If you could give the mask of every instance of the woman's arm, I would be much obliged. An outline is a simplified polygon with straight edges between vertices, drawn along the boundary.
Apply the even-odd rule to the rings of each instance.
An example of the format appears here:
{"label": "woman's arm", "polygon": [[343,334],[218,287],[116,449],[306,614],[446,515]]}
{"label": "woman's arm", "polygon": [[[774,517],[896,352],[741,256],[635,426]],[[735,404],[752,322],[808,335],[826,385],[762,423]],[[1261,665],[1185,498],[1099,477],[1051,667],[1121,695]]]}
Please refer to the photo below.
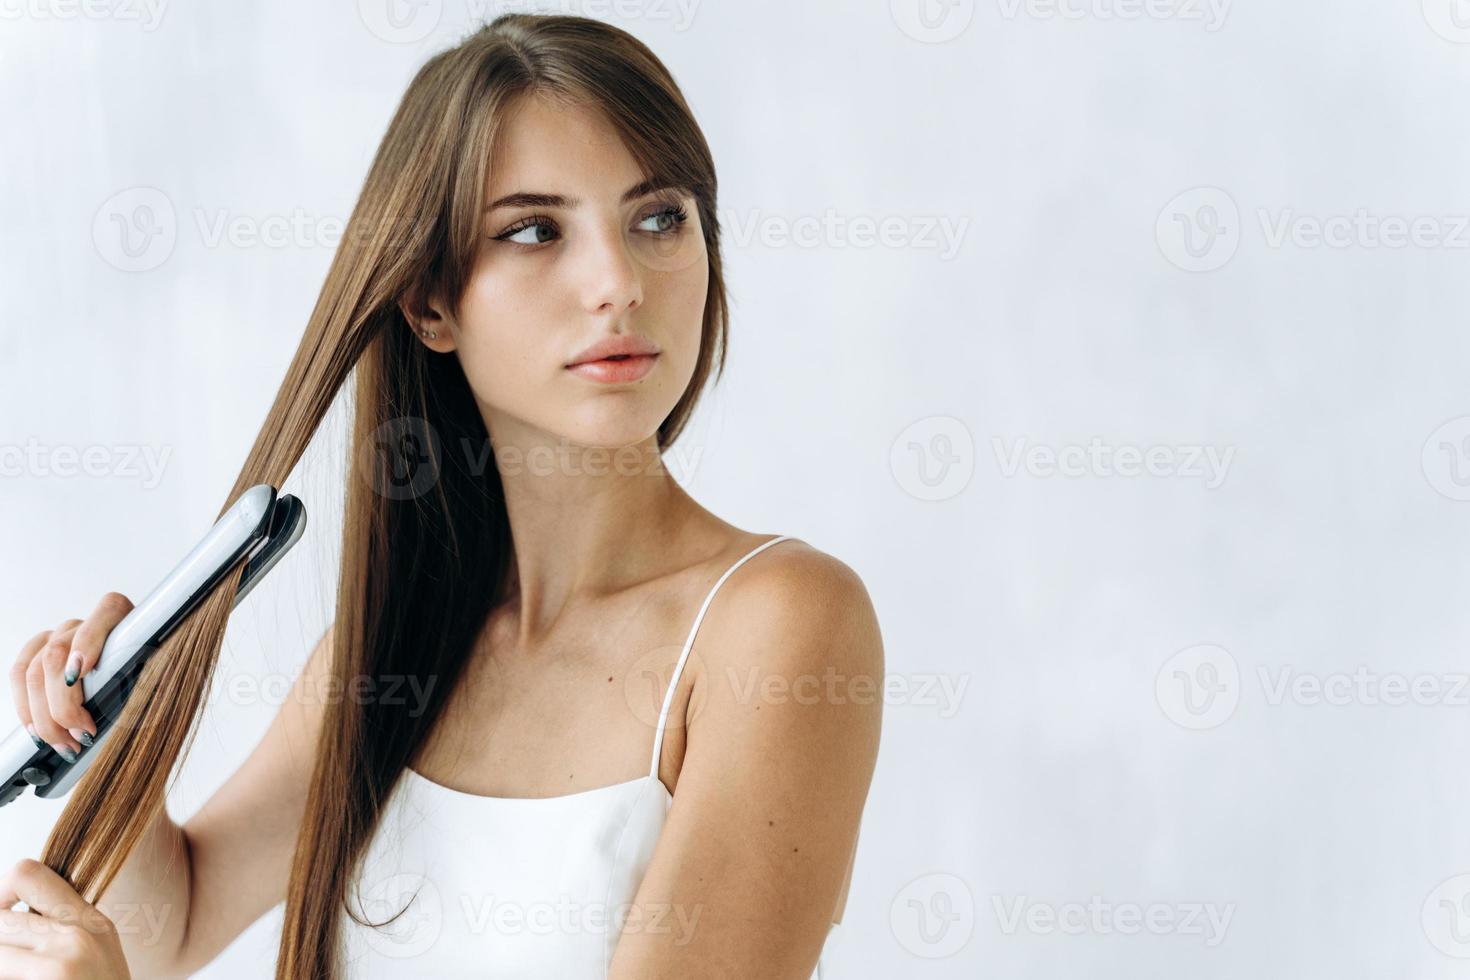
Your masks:
{"label": "woman's arm", "polygon": [[[22,861],[0,876],[0,975],[35,975],[157,978],[187,976],[211,959],[249,924],[284,897],[289,867],[301,821],[323,701],[321,680],[330,673],[332,630],[327,629],[261,742],[241,767],[182,828],[161,812],[94,907],[86,904],[67,881],[37,861]],[[33,913],[8,911],[16,901],[26,901]],[[62,705],[61,718],[73,705]]]}
{"label": "woman's arm", "polygon": [[609,980],[672,980],[685,977],[809,980],[837,908],[877,755],[881,722],[884,662],[878,623],[862,581],[845,564],[810,548],[771,554],[735,575],[711,603],[686,669],[694,671],[687,745],[672,807],[613,958]]}
{"label": "woman's arm", "polygon": [[285,898],[289,870],[302,818],[324,703],[325,679],[330,675],[333,631],[330,627],[315,647],[265,735],[244,763],[181,828],[171,822],[161,834],[186,856],[170,865],[160,863],[157,852],[137,862],[137,851],[98,903],[103,912],[118,904],[181,897],[185,909],[168,940],[151,949],[122,937],[129,964],[136,975],[150,977],[188,976],[214,958],[249,925]]}

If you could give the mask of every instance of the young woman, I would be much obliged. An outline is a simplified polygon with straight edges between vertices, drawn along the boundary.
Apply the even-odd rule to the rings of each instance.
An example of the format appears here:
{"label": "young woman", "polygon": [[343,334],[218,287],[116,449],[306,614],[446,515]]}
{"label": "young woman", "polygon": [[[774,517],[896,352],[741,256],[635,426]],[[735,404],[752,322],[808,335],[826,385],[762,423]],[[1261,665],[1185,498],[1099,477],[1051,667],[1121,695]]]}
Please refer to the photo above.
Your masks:
{"label": "young woman", "polygon": [[[42,856],[3,875],[0,920],[0,977],[171,977],[197,970],[268,909],[286,902],[276,977],[763,978],[819,977],[822,948],[842,912],[879,738],[883,658],[875,614],[860,580],[843,563],[792,537],[743,531],[697,505],[660,464],[724,356],[727,313],[716,220],[716,178],[706,143],[668,71],[643,45],[619,29],[578,17],[505,15],[427,63],[411,83],[380,147],[294,361],[228,501],[256,483],[282,485],[351,372],[355,423],[336,614],[262,741],[241,768],[181,827],[163,810],[168,778],[189,743],[218,655],[236,581],[224,583],[155,657],[118,729],[68,802]],[[18,713],[37,738],[63,752],[80,752],[95,730],[76,686],[131,603],[110,593],[86,620],[69,620],[24,644],[12,675]],[[115,926],[120,910],[158,929]]]}

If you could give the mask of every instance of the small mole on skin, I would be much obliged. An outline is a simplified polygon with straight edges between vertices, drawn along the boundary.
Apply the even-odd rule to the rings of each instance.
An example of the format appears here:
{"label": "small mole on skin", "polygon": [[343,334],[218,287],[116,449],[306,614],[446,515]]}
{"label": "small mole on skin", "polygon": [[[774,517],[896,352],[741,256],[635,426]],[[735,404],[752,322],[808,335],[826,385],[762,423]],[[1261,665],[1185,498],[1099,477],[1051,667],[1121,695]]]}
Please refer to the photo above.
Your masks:
{"label": "small mole on skin", "polygon": [[774,826],[774,821],[769,821],[768,819],[768,826]]}
{"label": "small mole on skin", "polygon": [[794,846],[793,850],[793,854],[794,853],[799,851],[799,848],[795,848]]}
{"label": "small mole on skin", "polygon": [[608,679],[608,682],[613,682],[614,679],[611,675]]}

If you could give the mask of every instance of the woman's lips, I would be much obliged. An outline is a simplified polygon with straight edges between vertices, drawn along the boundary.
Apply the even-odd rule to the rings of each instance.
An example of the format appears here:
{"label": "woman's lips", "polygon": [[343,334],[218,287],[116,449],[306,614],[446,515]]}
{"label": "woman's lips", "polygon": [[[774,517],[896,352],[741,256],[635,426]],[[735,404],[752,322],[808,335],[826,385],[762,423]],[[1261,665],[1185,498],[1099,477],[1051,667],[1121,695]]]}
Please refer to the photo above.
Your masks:
{"label": "woman's lips", "polygon": [[604,383],[625,383],[639,380],[651,370],[658,354],[635,355],[584,362],[568,367],[567,370],[593,381]]}

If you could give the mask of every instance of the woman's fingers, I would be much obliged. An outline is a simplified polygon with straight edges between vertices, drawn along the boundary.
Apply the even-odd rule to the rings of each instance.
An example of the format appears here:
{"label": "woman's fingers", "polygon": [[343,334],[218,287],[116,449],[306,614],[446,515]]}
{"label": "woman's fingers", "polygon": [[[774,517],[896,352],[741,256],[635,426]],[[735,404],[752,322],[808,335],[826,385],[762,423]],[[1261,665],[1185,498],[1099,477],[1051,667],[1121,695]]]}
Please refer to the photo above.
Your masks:
{"label": "woman's fingers", "polygon": [[50,688],[60,681],[58,670],[56,682],[48,680],[47,673],[57,669],[63,661],[74,631],[81,621],[73,619],[65,621],[52,631],[48,639],[32,660],[27,671],[27,688],[32,727],[38,737],[47,743],[69,762],[74,762],[81,746],[53,716],[50,703]]}
{"label": "woman's fingers", "polygon": [[49,923],[45,917],[28,912],[19,912],[6,909],[0,911],[0,945],[33,950],[40,948],[43,933]]}
{"label": "woman's fingers", "polygon": [[52,720],[60,727],[67,730],[74,751],[89,743],[96,730],[90,715],[82,706],[82,688],[67,684],[65,677],[66,667],[74,637],[82,621],[70,620],[53,633],[51,639],[42,649],[38,659],[43,661],[44,686],[48,712]]}
{"label": "woman's fingers", "polygon": [[84,692],[79,680],[96,666],[107,637],[134,608],[130,599],[118,592],[104,593],[91,615],[85,620],[69,619],[56,629],[38,634],[25,644],[10,669],[11,689],[19,718],[39,746],[50,745],[69,762],[74,762],[78,751],[91,745],[97,731],[95,721],[83,705]]}
{"label": "woman's fingers", "polygon": [[[50,977],[86,977],[95,980],[126,980],[129,974],[115,926],[104,914],[84,900],[65,879],[40,862],[25,859],[0,876],[0,911],[0,929],[0,980],[12,976],[29,978]],[[10,907],[23,901],[29,910],[20,913]]]}
{"label": "woman's fingers", "polygon": [[49,639],[51,631],[42,631],[26,642],[21,649],[10,670],[10,683],[12,696],[20,722],[36,738],[34,731],[31,727],[32,722],[27,683],[27,670],[39,651]]}
{"label": "woman's fingers", "polygon": [[55,962],[49,958],[29,950],[13,946],[0,945],[0,980],[31,980],[56,974]]}
{"label": "woman's fingers", "polygon": [[47,698],[52,717],[80,746],[90,746],[97,731],[94,719],[83,706],[84,692],[79,680],[96,665],[108,635],[133,609],[133,603],[120,592],[105,593],[89,617],[71,630],[61,643],[48,644],[42,652],[48,658],[45,668]]}
{"label": "woman's fingers", "polygon": [[96,665],[107,637],[112,631],[133,609],[134,605],[129,598],[119,592],[108,592],[102,596],[92,614],[79,626],[74,635],[63,672],[63,680],[70,687]]}
{"label": "woman's fingers", "polygon": [[[24,902],[32,911],[64,921],[81,922],[83,909],[92,909],[66,880],[42,862],[31,859],[22,859],[0,876],[0,908],[10,909],[18,902]],[[95,915],[102,914],[92,910]]]}

